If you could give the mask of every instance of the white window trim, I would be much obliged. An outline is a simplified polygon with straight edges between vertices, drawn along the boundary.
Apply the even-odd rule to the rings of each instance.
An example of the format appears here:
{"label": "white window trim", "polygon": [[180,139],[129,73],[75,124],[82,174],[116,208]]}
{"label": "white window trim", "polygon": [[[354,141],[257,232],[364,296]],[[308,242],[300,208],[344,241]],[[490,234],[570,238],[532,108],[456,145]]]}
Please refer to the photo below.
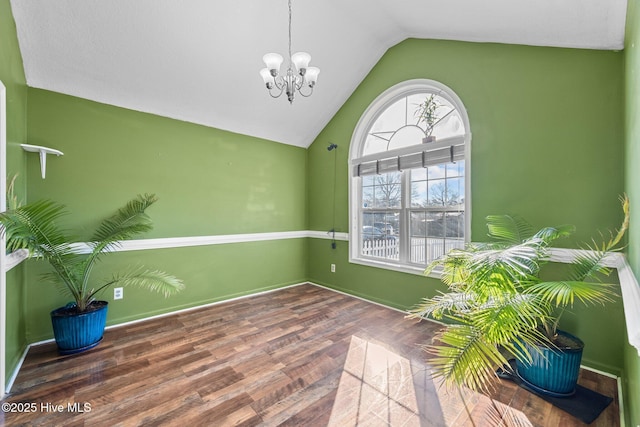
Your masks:
{"label": "white window trim", "polygon": [[[349,201],[349,263],[357,264],[413,274],[423,274],[425,268],[404,264],[400,264],[362,258],[359,253],[360,221],[360,207],[362,203],[355,181],[362,178],[351,176],[355,166],[354,159],[363,159],[361,151],[366,135],[371,125],[383,111],[400,98],[413,94],[435,89],[452,103],[457,109],[463,122],[466,132],[464,136],[465,174],[465,242],[471,241],[471,163],[470,159],[471,147],[471,136],[470,125],[467,111],[462,101],[453,90],[442,83],[428,79],[413,79],[396,84],[378,96],[367,108],[358,121],[351,139],[349,155],[349,179],[348,183]],[[439,277],[438,273],[434,272],[433,277]]]}
{"label": "white window trim", "polygon": [[[0,236],[0,385],[0,399],[5,398],[6,370],[6,328],[7,324],[6,313],[6,267],[7,263],[6,248],[6,237],[3,232]],[[2,196],[0,199],[0,212],[5,211],[7,207],[5,198],[7,182],[6,181],[7,168],[6,159],[7,134],[6,121],[6,88],[0,80],[0,189]]]}

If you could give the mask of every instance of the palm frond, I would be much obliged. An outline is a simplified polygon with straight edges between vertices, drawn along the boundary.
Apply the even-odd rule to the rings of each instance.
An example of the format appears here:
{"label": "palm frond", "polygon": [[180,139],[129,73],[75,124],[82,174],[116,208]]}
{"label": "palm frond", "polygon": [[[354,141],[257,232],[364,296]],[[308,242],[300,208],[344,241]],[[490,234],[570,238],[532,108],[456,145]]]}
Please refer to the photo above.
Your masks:
{"label": "palm frond", "polygon": [[99,260],[102,255],[116,248],[122,240],[127,240],[134,236],[151,230],[153,226],[151,219],[146,213],[146,209],[158,200],[155,195],[144,194],[146,195],[139,195],[130,201],[113,215],[103,220],[92,237],[92,242],[89,244],[91,248],[91,253],[86,258],[84,262],[84,269],[83,280],[79,285],[82,289],[83,293],[87,292],[88,283],[88,279],[95,263]]}
{"label": "palm frond", "polygon": [[14,174],[9,181],[6,192],[7,194],[7,210],[14,210],[23,205],[22,201],[18,199],[17,195],[15,193],[15,184],[18,174]]}
{"label": "palm frond", "polygon": [[437,268],[441,266],[441,279],[446,285],[450,287],[455,283],[465,282],[466,273],[466,265],[471,255],[471,250],[465,250],[453,249],[444,256],[430,263],[424,273],[427,276]]}
{"label": "palm frond", "polygon": [[69,242],[71,238],[58,224],[59,220],[66,214],[65,206],[49,200],[40,200],[11,210],[0,213],[0,222],[2,226],[2,232],[6,234],[8,250],[27,249],[35,256],[40,257],[49,262],[65,283],[72,283],[73,275],[69,266],[69,261],[77,258]]}
{"label": "palm frond", "polygon": [[622,224],[615,234],[611,233],[608,240],[603,238],[600,244],[594,242],[586,247],[587,251],[582,253],[576,258],[572,264],[572,270],[569,277],[573,281],[584,281],[590,279],[595,281],[599,281],[599,276],[610,274],[610,269],[602,265],[604,258],[612,251],[619,250],[618,246],[628,228],[630,219],[629,202],[628,196],[624,195],[621,200],[624,217]]}
{"label": "palm frond", "polygon": [[593,282],[575,281],[550,281],[538,283],[528,288],[528,292],[537,294],[542,300],[559,307],[572,306],[577,298],[582,304],[603,304],[607,302],[612,302],[616,295],[613,289],[614,285]]}
{"label": "palm frond", "polygon": [[549,227],[545,227],[539,230],[532,238],[537,238],[542,240],[547,247],[554,241],[558,239],[567,237],[571,235],[575,232],[575,226],[571,225],[560,225],[562,226]]}
{"label": "palm frond", "polygon": [[550,305],[533,294],[508,294],[499,299],[494,299],[489,303],[477,308],[470,313],[465,313],[465,319],[482,333],[486,341],[499,345],[507,344],[520,335],[523,330],[535,329],[538,323],[538,319],[549,314],[551,310]]}
{"label": "palm frond", "polygon": [[44,273],[40,276],[43,283],[50,283],[56,287],[60,293],[60,294],[68,296],[77,302],[83,298],[75,285],[71,285],[55,271]]}
{"label": "palm frond", "polygon": [[529,223],[519,216],[505,215],[490,215],[486,217],[489,238],[490,237],[496,241],[509,246],[519,244],[532,239],[541,239],[543,244],[548,245],[555,240],[571,235],[575,231],[575,227],[571,225],[566,225],[555,227],[546,227],[534,233],[532,227]]}
{"label": "palm frond", "polygon": [[506,365],[507,361],[496,346],[485,341],[479,332],[468,325],[452,325],[436,335],[435,340],[443,344],[424,345],[423,349],[435,357],[429,359],[429,364],[434,368],[433,377],[441,377],[447,386],[462,385],[477,391],[489,391],[494,388],[493,384],[497,378],[495,372],[498,367]]}
{"label": "palm frond", "polygon": [[431,317],[439,320],[443,317],[445,313],[452,311],[458,312],[467,310],[470,308],[473,295],[466,293],[460,293],[451,292],[447,293],[442,293],[431,298],[425,298],[413,308],[408,311],[407,318],[416,319],[425,319]]}
{"label": "palm frond", "polygon": [[533,235],[533,231],[532,227],[529,223],[519,216],[505,215],[490,215],[486,217],[486,222],[488,230],[488,235],[493,239],[510,245],[514,244],[518,244],[528,239]]}
{"label": "palm frond", "polygon": [[499,250],[490,250],[475,252],[469,257],[467,266],[469,275],[479,282],[483,281],[486,282],[491,280],[491,277],[499,273],[515,281],[527,278],[539,270],[540,263],[545,255],[544,248],[539,246],[538,241],[534,240],[530,240]]}
{"label": "palm frond", "polygon": [[97,294],[109,287],[116,285],[124,287],[129,286],[134,286],[143,288],[152,291],[160,293],[165,297],[172,295],[184,289],[186,285],[179,279],[162,271],[154,270],[134,270],[127,273],[115,274],[110,281],[90,293],[88,297],[92,298]]}
{"label": "palm frond", "polygon": [[157,201],[157,196],[146,194],[140,195],[130,201],[113,215],[103,220],[92,237],[92,242],[97,242],[94,247],[94,251],[99,251],[101,252],[116,242],[129,239],[134,236],[152,230],[152,222],[149,216],[145,212],[147,208]]}
{"label": "palm frond", "polygon": [[609,276],[611,269],[601,264],[604,259],[607,255],[607,251],[597,250],[596,251],[590,250],[587,252],[583,252],[574,259],[571,266],[571,270],[568,276],[569,280],[574,281],[587,281],[585,280],[599,281],[601,276]]}
{"label": "palm frond", "polygon": [[25,248],[33,253],[42,252],[41,247],[52,249],[66,243],[68,238],[58,226],[57,221],[66,213],[63,205],[47,200],[42,200],[37,202],[0,213],[0,223],[2,223],[2,232],[6,234],[7,242],[7,249],[12,250]]}
{"label": "palm frond", "polygon": [[620,198],[621,203],[624,217],[623,222],[617,232],[612,239],[608,242],[607,246],[607,250],[611,250],[615,247],[618,246],[627,230],[629,226],[630,218],[630,201],[627,195],[623,194]]}

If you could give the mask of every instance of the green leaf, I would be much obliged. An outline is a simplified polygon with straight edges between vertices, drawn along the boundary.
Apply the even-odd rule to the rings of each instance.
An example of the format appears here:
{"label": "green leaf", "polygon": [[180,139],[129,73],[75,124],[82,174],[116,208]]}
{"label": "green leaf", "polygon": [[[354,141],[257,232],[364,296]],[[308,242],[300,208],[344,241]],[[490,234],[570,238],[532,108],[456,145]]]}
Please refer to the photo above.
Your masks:
{"label": "green leaf", "polygon": [[127,203],[124,207],[119,209],[115,214],[103,220],[94,234],[91,240],[95,243],[97,249],[101,250],[121,240],[127,240],[142,233],[150,231],[153,227],[151,219],[146,213],[146,209],[157,201],[157,196],[146,194],[140,195]]}
{"label": "green leaf", "polygon": [[434,369],[434,377],[441,377],[448,386],[457,385],[462,385],[474,390],[488,392],[493,388],[493,384],[497,378],[495,372],[497,368],[507,364],[507,360],[495,345],[486,342],[478,331],[467,325],[452,325],[442,332],[436,335],[435,340],[444,345],[426,345],[422,347],[433,356],[428,362]]}
{"label": "green leaf", "polygon": [[572,306],[577,299],[584,304],[603,304],[606,302],[612,302],[616,295],[613,291],[613,285],[592,282],[574,281],[550,281],[535,284],[528,289],[528,292],[537,294],[542,300],[559,307]]}
{"label": "green leaf", "polygon": [[157,270],[134,270],[127,273],[118,274],[114,274],[111,280],[94,291],[89,294],[90,298],[109,287],[117,285],[122,287],[133,286],[143,288],[152,291],[160,293],[165,297],[170,296],[186,288],[183,282],[177,278],[164,272]]}
{"label": "green leaf", "polygon": [[452,292],[438,295],[428,299],[426,297],[421,303],[417,305],[408,312],[407,318],[418,319],[425,319],[432,316],[436,319],[441,319],[445,313],[452,311],[457,312],[466,310],[470,308],[473,297],[473,295],[466,293],[459,293]]}
{"label": "green leaf", "polygon": [[522,218],[518,216],[504,215],[490,215],[486,217],[486,222],[489,236],[498,241],[509,244],[518,244],[533,236],[533,231],[531,225]]}

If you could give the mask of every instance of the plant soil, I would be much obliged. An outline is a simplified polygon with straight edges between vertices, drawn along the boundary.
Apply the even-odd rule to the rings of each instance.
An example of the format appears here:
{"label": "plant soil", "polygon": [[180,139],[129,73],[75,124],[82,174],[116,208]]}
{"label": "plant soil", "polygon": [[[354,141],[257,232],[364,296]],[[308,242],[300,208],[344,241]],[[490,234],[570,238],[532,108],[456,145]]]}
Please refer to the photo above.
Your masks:
{"label": "plant soil", "polygon": [[59,308],[53,311],[51,315],[58,317],[67,317],[91,312],[96,311],[102,308],[108,304],[106,301],[93,301],[87,306],[86,310],[82,311],[78,310],[75,304]]}
{"label": "plant soil", "polygon": [[556,334],[552,341],[554,345],[558,348],[562,350],[578,350],[583,348],[584,344],[580,342],[569,336],[561,334]]}

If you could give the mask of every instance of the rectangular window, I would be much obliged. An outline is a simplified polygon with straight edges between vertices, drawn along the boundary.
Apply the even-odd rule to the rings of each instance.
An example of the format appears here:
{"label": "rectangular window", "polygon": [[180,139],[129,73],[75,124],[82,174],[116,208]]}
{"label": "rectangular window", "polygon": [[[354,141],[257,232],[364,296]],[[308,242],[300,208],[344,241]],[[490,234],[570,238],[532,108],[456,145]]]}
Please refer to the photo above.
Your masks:
{"label": "rectangular window", "polygon": [[409,216],[410,254],[409,259],[412,264],[425,265],[443,255],[451,249],[464,247],[464,231],[465,227],[464,204],[465,191],[464,180],[464,160],[453,163],[441,164],[422,169],[410,169],[411,205]]}
{"label": "rectangular window", "polygon": [[402,204],[402,174],[398,171],[384,174],[366,176],[362,178],[362,227],[360,244],[362,256],[384,260],[398,260],[400,252],[400,237],[398,233],[400,225],[400,216]]}
{"label": "rectangular window", "polygon": [[[396,172],[361,176],[362,190],[361,196],[362,206],[360,245],[360,255],[365,258],[404,263],[424,267],[430,262],[438,258],[451,249],[464,247],[465,218],[464,213],[464,160],[453,163],[448,163]],[[402,192],[406,186],[409,190]]]}

